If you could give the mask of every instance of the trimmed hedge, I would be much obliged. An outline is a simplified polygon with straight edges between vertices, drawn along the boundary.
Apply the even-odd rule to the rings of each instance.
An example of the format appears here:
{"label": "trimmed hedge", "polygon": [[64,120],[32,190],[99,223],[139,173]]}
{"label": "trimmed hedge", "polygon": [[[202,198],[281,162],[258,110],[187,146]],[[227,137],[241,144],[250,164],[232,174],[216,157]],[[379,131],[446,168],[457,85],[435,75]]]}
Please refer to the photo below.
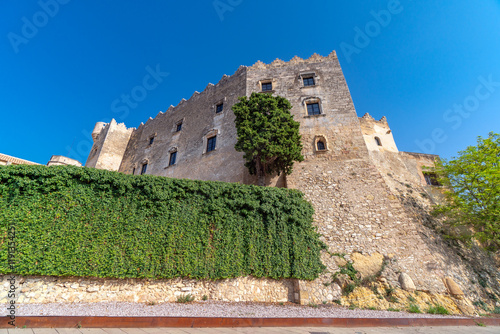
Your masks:
{"label": "trimmed hedge", "polygon": [[[250,275],[257,277],[314,279],[325,269],[320,260],[320,250],[325,248],[312,224],[313,209],[300,192],[293,190],[242,185],[234,183],[195,181],[147,175],[135,176],[101,170],[66,166],[0,166],[0,272],[28,275],[78,276],[124,278],[173,278],[178,277],[218,279]],[[16,247],[14,251],[15,267],[11,271],[8,261],[8,228],[14,226]]]}

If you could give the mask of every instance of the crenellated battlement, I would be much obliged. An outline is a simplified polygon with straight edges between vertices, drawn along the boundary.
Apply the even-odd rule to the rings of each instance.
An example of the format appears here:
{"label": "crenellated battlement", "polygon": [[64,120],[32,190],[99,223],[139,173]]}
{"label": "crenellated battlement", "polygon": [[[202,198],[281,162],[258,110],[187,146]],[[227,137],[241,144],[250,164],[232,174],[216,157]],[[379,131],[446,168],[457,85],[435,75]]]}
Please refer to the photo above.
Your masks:
{"label": "crenellated battlement", "polygon": [[297,56],[294,56],[290,61],[286,62],[278,58],[272,62],[268,64],[266,64],[259,60],[252,66],[248,67],[249,70],[256,70],[267,69],[292,65],[310,63],[315,63],[333,60],[338,60],[335,49],[328,56],[324,57],[315,53],[308,58],[309,59],[304,59]]}

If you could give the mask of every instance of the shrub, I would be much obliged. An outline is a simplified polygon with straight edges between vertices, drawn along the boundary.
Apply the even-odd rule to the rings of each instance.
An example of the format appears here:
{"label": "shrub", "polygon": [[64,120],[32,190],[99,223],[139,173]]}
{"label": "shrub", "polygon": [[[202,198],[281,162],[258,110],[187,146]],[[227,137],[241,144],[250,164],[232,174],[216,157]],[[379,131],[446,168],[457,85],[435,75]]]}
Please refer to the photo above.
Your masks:
{"label": "shrub", "polygon": [[[182,180],[148,175],[135,176],[101,170],[68,166],[2,166],[0,170],[0,273],[12,273],[23,275],[76,276],[121,278],[171,278],[220,279],[251,275],[256,277],[314,279],[324,270],[319,251],[325,247],[312,223],[313,208],[297,190],[249,186],[232,183]],[[7,245],[12,240],[16,244],[13,267],[9,266]],[[15,228],[15,239],[6,231]]]}

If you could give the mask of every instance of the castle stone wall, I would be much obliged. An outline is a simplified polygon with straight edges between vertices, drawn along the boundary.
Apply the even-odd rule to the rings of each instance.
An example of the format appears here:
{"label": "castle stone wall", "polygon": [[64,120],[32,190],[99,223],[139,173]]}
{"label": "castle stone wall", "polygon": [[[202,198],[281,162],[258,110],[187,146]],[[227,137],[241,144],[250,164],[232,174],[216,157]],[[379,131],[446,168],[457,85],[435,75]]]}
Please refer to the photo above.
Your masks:
{"label": "castle stone wall", "polygon": [[[223,301],[258,302],[284,302],[293,301],[294,295],[294,284],[292,280],[286,280],[260,279],[249,277],[211,281],[207,280],[179,279],[161,280],[129,279],[108,279],[65,277],[40,277],[34,276],[22,277],[16,276],[16,283],[20,289],[16,291],[16,303],[31,304],[59,303],[64,302],[70,303],[109,302],[128,302],[151,303],[174,302],[180,297],[190,294],[198,301],[202,300],[205,295],[208,300]],[[11,276],[0,276],[0,283],[3,287],[0,291],[0,304],[9,303],[8,293],[10,284],[7,279]]]}
{"label": "castle stone wall", "polygon": [[129,129],[122,123],[118,124],[113,118],[109,124],[99,123],[95,126],[103,126],[98,135],[94,129],[93,133],[94,143],[86,163],[84,166],[113,171],[118,171],[131,136],[133,129]]}
{"label": "castle stone wall", "polygon": [[[244,166],[243,154],[233,149],[237,139],[234,123],[234,115],[231,110],[231,106],[238,101],[238,97],[245,95],[246,71],[242,68],[230,77],[225,76],[217,85],[210,85],[201,93],[195,93],[188,101],[184,100],[175,107],[171,107],[164,113],[159,113],[154,119],[150,119],[135,130],[128,145],[127,151],[119,170],[130,175],[135,167],[136,175],[140,173],[142,165],[147,162],[147,174],[151,174],[179,178],[226,181],[233,182],[254,183]],[[216,135],[216,147],[214,151],[207,152],[207,138]],[[170,154],[177,151],[175,164],[169,166]],[[223,112],[216,113],[216,106],[223,102]],[[177,126],[182,123],[181,130],[177,132]],[[153,137],[153,144],[149,143]]]}
{"label": "castle stone wall", "polygon": [[[486,298],[494,292],[477,287],[477,282],[487,280],[489,285],[498,290],[498,282],[495,278],[496,268],[486,271],[476,266],[478,255],[484,264],[489,263],[486,257],[465,251],[463,247],[453,247],[435,229],[436,220],[429,216],[430,206],[438,201],[440,188],[426,186],[422,171],[425,166],[433,166],[436,156],[399,152],[386,119],[376,120],[368,115],[358,118],[335,52],[326,57],[314,55],[307,59],[295,57],[288,62],[276,60],[270,64],[259,62],[250,67],[242,67],[231,77],[224,76],[216,86],[210,85],[201,93],[196,93],[189,99],[149,120],[131,133],[123,158],[109,153],[107,143],[111,126],[107,125],[96,137],[95,144],[97,151],[89,156],[87,165],[105,169],[120,159],[120,172],[139,174],[142,164],[148,163],[147,173],[171,177],[256,184],[256,179],[248,174],[243,161],[243,154],[233,149],[237,139],[233,113],[230,109],[238,97],[261,91],[263,84],[272,83],[272,93],[286,98],[291,102],[293,118],[300,123],[305,161],[295,164],[292,175],[269,178],[266,185],[284,186],[302,191],[315,208],[314,223],[329,248],[321,256],[328,270],[315,281],[293,281],[295,298],[303,304],[329,302],[340,297],[340,287],[333,282],[333,274],[339,270],[339,253],[344,253],[347,260],[371,259],[384,260],[384,268],[377,262],[383,278],[392,286],[399,286],[398,277],[401,273],[409,275],[418,290],[442,293],[448,291],[442,280],[452,278],[466,295],[474,299]],[[206,153],[206,139],[217,134],[217,146],[215,151]],[[307,105],[311,103],[319,103],[320,115],[307,115]],[[170,155],[176,149],[178,153],[176,165],[168,166]],[[304,87],[303,78],[314,78],[315,85]],[[218,115],[215,111],[216,104],[224,102],[224,111]],[[182,120],[182,131],[176,132],[176,124]],[[326,145],[324,150],[319,149],[318,140]],[[381,140],[381,147],[375,140],[375,136]]]}

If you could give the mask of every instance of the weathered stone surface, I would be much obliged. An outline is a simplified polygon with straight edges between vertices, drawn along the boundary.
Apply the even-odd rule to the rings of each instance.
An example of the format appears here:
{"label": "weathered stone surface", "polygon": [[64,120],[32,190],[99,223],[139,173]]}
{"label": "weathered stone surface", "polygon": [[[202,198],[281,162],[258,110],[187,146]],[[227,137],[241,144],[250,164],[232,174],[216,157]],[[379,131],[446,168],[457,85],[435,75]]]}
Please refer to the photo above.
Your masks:
{"label": "weathered stone surface", "polygon": [[362,278],[365,278],[371,276],[375,276],[381,270],[384,259],[384,256],[378,253],[375,253],[369,256],[366,256],[359,253],[354,253],[350,256],[353,262],[353,267],[360,273]]}
{"label": "weathered stone surface", "polygon": [[408,291],[415,291],[416,289],[415,285],[413,281],[409,275],[405,273],[401,273],[399,276],[398,280],[400,284],[402,289]]}
{"label": "weathered stone surface", "polygon": [[460,288],[454,281],[451,277],[447,277],[444,279],[446,287],[449,293],[453,296],[457,298],[463,298],[464,294],[462,290]]}
{"label": "weathered stone surface", "polygon": [[[24,283],[20,284],[19,296],[26,303],[82,302],[100,302],[104,301],[117,302],[175,302],[179,296],[190,294],[194,296],[196,300],[201,300],[205,294],[210,300],[229,301],[274,302],[294,302],[295,285],[293,280],[277,280],[261,278],[245,277],[213,281],[185,279],[157,280],[82,279],[74,277],[64,278],[23,276]],[[333,286],[327,289],[332,296],[338,298],[337,287]],[[0,300],[7,298],[7,294],[1,294]],[[0,276],[0,282],[4,280],[4,276]],[[320,298],[326,298],[326,294]]]}

